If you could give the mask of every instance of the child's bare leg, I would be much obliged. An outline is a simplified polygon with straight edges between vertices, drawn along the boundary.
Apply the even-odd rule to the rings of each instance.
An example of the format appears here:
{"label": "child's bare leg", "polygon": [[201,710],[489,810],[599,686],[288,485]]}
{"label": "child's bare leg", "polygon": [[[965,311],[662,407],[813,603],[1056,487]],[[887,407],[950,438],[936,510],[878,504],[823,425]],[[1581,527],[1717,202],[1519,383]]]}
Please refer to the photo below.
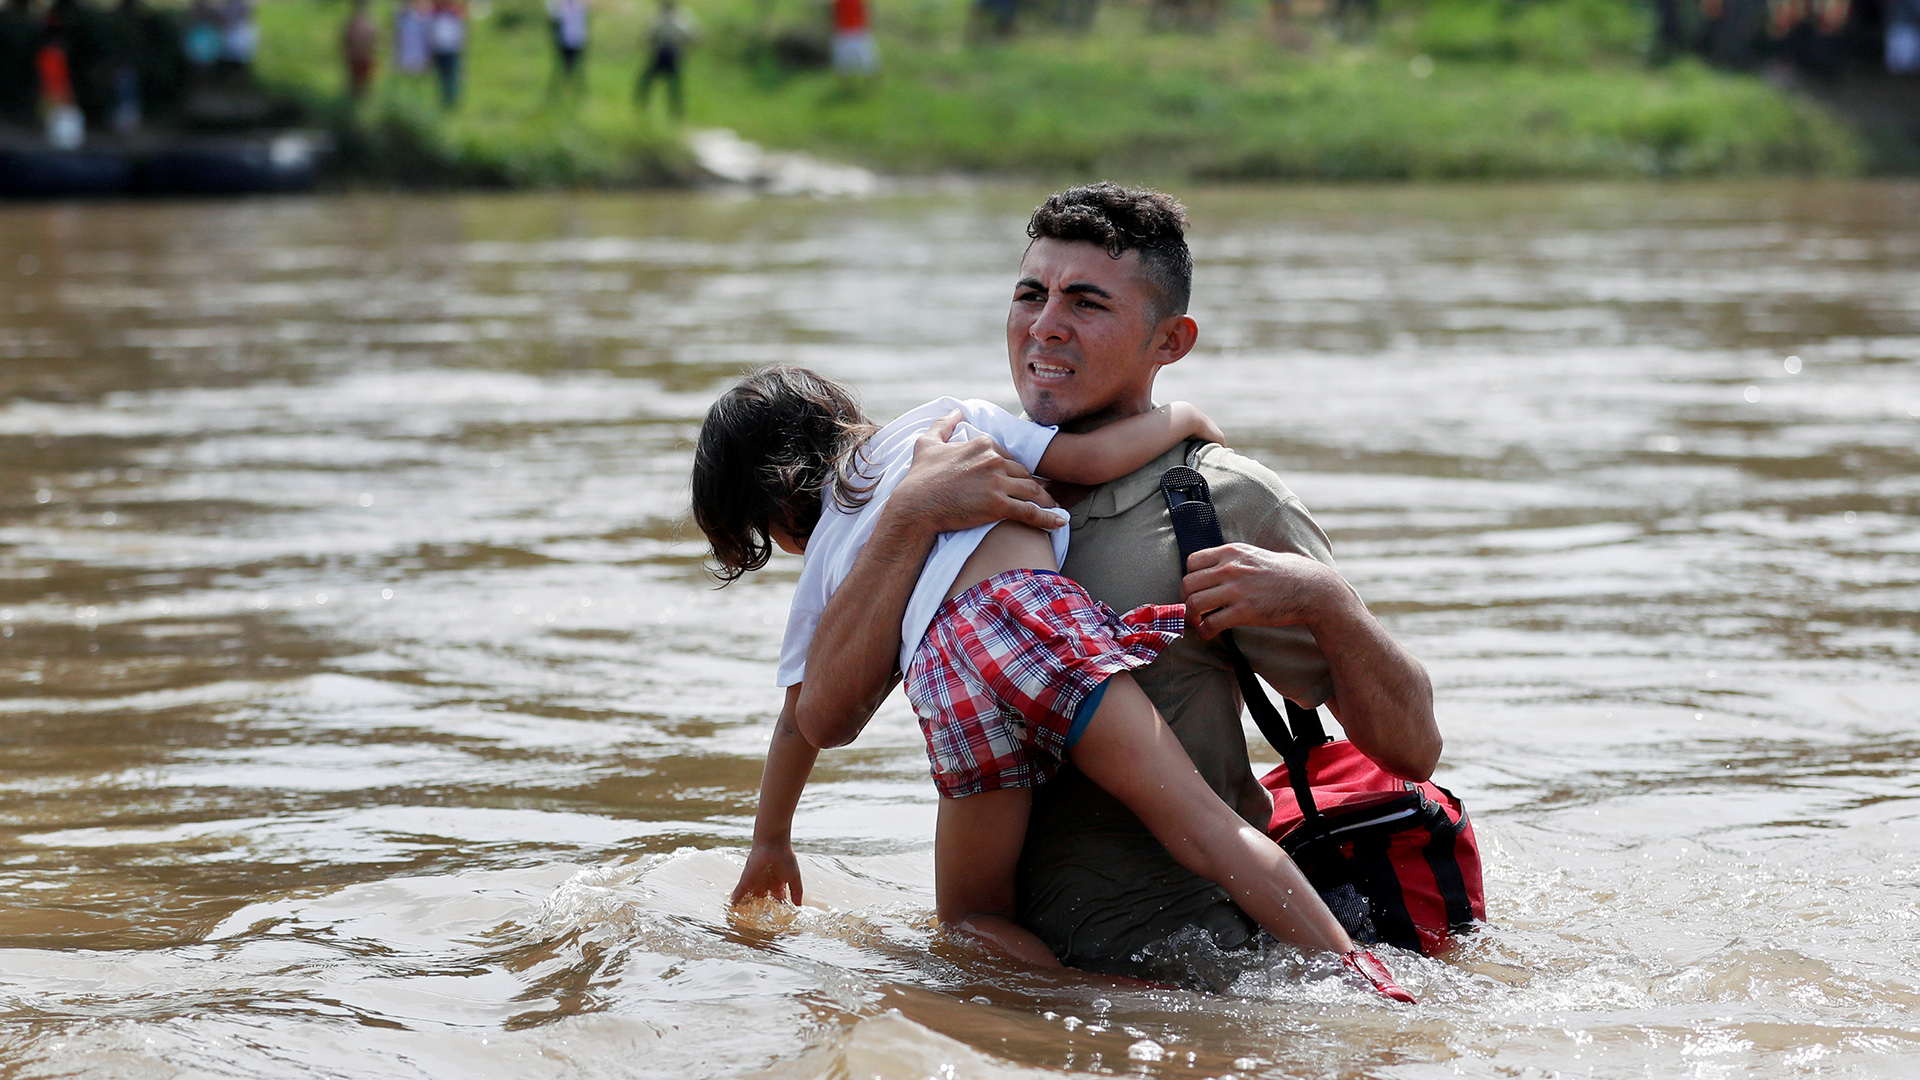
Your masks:
{"label": "child's bare leg", "polygon": [[1104,697],[1070,754],[1073,765],[1134,812],[1183,867],[1224,887],[1247,914],[1277,939],[1302,947],[1344,954],[1355,949],[1353,942],[1294,862],[1267,835],[1230,809],[1203,780],[1178,740],[1131,677],[1123,673],[1111,678]]}
{"label": "child's bare leg", "polygon": [[1061,967],[1059,961],[1039,938],[1015,922],[1015,870],[1024,842],[1033,794],[1030,788],[1004,788],[958,798],[940,798],[935,842],[936,908],[942,922],[973,935],[1000,952],[1038,967]]}

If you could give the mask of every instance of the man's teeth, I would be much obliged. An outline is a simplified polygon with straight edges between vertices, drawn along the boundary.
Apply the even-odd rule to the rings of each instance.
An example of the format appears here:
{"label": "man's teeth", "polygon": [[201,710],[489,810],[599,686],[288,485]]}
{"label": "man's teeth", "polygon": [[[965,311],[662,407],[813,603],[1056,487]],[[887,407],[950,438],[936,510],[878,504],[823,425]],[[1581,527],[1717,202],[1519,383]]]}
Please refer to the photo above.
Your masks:
{"label": "man's teeth", "polygon": [[1033,366],[1036,374],[1045,377],[1062,377],[1071,374],[1071,369],[1036,362]]}

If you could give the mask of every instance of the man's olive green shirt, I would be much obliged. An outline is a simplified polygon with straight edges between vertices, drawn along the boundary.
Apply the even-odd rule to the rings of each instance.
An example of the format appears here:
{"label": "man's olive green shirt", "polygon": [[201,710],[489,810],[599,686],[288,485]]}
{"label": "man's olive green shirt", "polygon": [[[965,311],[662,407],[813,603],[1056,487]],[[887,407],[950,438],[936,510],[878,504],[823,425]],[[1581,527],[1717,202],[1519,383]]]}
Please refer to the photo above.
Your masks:
{"label": "man's olive green shirt", "polygon": [[[1133,814],[1070,766],[1037,790],[1019,869],[1017,916],[1069,966],[1185,981],[1151,946],[1188,927],[1199,927],[1224,951],[1250,943],[1258,930],[1220,887],[1181,868]],[[1098,487],[1071,510],[1071,543],[1063,572],[1118,612],[1149,603],[1180,603],[1183,566],[1159,481],[1164,471],[1185,461],[1206,477],[1226,540],[1304,555],[1332,565],[1329,543],[1297,498],[1266,468],[1219,445],[1188,443],[1122,479]],[[1257,780],[1252,773],[1241,721],[1241,695],[1222,645],[1188,634],[1149,665],[1132,673],[1183,744],[1204,779],[1228,805],[1238,808]],[[1318,705],[1333,692],[1328,666],[1309,631],[1295,628],[1239,628],[1234,634],[1255,670],[1282,694],[1306,705]]]}

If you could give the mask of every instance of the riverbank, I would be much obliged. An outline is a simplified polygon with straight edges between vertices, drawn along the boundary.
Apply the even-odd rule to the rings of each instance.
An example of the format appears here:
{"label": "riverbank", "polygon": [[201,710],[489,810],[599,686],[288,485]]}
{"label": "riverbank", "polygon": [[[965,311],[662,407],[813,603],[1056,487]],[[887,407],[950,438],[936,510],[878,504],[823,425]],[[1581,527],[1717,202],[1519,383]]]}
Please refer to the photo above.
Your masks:
{"label": "riverbank", "polygon": [[512,186],[653,184],[686,181],[698,175],[681,131],[722,126],[769,147],[801,150],[902,175],[983,171],[1055,178],[1107,173],[1145,179],[1407,179],[1843,174],[1860,168],[1858,139],[1818,107],[1754,77],[1719,72],[1687,59],[1654,71],[1645,64],[1646,13],[1628,0],[1541,0],[1523,7],[1470,0],[1388,5],[1374,30],[1349,41],[1316,21],[1276,30],[1262,6],[1227,6],[1208,28],[1155,32],[1145,7],[1109,2],[1085,31],[1034,28],[1007,42],[969,42],[966,2],[876,0],[874,20],[884,73],[864,82],[777,61],[803,53],[815,4],[792,0],[694,0],[705,33],[687,65],[688,105],[684,124],[637,109],[632,95],[650,3],[618,0],[597,7],[583,93],[556,93],[543,8],[527,0],[502,0],[473,19],[467,97],[453,113],[440,111],[427,78],[383,74],[367,102],[344,106],[337,38],[344,5],[310,3],[263,5],[261,77],[301,95],[337,129],[344,171],[364,181]]}

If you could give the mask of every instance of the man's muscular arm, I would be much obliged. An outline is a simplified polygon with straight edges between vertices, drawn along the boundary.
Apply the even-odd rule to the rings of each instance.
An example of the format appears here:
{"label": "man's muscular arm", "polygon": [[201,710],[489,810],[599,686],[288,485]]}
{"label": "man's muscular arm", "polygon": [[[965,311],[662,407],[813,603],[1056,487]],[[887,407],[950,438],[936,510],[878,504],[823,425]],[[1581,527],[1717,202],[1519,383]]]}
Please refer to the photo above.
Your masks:
{"label": "man's muscular arm", "polygon": [[912,466],[883,507],[872,536],[824,610],[814,633],[795,714],[798,731],[816,747],[840,746],[853,740],[894,685],[901,621],[922,568],[938,534],[1010,518],[1044,529],[1058,525],[1057,517],[1041,508],[1055,505],[1044,489],[1022,465],[1004,456],[990,437],[947,443],[961,417],[957,411],[933,425],[916,443]]}
{"label": "man's muscular arm", "polygon": [[1202,636],[1210,639],[1231,626],[1306,625],[1327,660],[1336,692],[1326,703],[1356,746],[1389,772],[1414,780],[1427,780],[1438,762],[1443,744],[1433,713],[1431,683],[1423,666],[1387,634],[1334,569],[1302,555],[1269,551],[1252,545],[1235,543],[1193,554],[1183,584],[1183,596]]}

